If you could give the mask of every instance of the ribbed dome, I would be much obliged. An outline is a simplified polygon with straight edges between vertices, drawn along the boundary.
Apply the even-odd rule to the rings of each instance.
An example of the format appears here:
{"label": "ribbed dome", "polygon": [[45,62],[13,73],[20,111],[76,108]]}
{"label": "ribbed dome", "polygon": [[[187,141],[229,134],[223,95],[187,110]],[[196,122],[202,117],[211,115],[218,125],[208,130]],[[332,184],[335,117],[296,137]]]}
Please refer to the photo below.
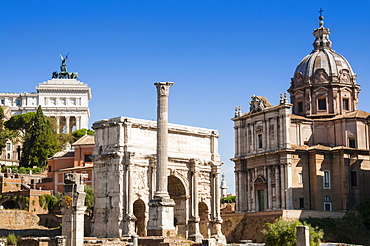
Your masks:
{"label": "ribbed dome", "polygon": [[301,73],[304,79],[308,76],[310,77],[314,74],[317,69],[323,69],[328,75],[335,76],[339,76],[343,73],[343,69],[347,70],[350,76],[355,75],[348,61],[341,55],[337,53],[331,49],[322,49],[320,50],[315,50],[310,54],[303,58],[297,67],[295,73]]}
{"label": "ribbed dome", "polygon": [[329,38],[330,33],[329,29],[324,27],[323,17],[320,15],[320,27],[314,30],[313,34],[316,38],[313,44],[314,49],[311,53],[301,60],[295,71],[292,86],[291,88],[301,87],[304,84],[308,84],[331,83],[329,82],[351,84],[356,82],[356,75],[353,71],[348,61],[341,55],[332,50],[331,47],[332,43]]}

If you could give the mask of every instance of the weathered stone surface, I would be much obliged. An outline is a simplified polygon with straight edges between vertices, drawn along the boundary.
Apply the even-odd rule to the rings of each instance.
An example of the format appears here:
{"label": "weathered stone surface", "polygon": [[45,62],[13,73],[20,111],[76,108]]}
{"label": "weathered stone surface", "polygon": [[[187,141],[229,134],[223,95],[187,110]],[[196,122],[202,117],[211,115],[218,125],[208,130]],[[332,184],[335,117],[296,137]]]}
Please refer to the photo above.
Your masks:
{"label": "weathered stone surface", "polygon": [[40,227],[38,223],[39,223],[39,217],[35,214],[22,210],[0,210],[0,228],[14,229],[35,228]]}
{"label": "weathered stone surface", "polygon": [[[95,207],[93,222],[93,235],[100,237],[117,237],[136,234],[140,236],[145,236],[148,222],[148,204],[150,199],[154,198],[156,179],[156,133],[157,126],[155,121],[123,117],[112,118],[112,119],[95,122],[92,127],[95,131],[94,170]],[[168,165],[166,175],[168,182],[168,190],[170,197],[175,202],[174,213],[177,234],[187,238],[192,235],[200,235],[204,238],[219,237],[220,241],[224,240],[221,235],[219,226],[221,222],[219,200],[220,196],[219,183],[219,176],[221,163],[218,151],[218,132],[214,130],[174,124],[168,124]]]}

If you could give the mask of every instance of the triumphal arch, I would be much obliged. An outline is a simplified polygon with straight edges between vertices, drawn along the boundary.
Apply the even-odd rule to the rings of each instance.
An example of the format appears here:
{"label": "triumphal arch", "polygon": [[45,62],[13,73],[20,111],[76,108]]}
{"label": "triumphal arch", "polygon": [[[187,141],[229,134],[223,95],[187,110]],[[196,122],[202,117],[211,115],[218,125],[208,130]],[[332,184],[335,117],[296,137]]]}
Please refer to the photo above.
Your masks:
{"label": "triumphal arch", "polygon": [[[207,238],[215,238],[221,243],[227,243],[221,231],[219,176],[221,163],[218,151],[218,134],[216,130],[173,124],[168,124],[168,144],[166,148],[168,152],[168,163],[164,176],[159,178],[167,181],[167,188],[170,198],[168,203],[162,200],[155,204],[156,189],[157,149],[157,122],[133,118],[118,117],[93,123],[95,132],[94,165],[94,177],[95,203],[92,234],[98,237],[117,237],[137,235],[139,236],[154,235],[155,231],[147,228],[155,228],[158,214],[149,214],[158,206],[169,207],[174,212],[162,213],[160,218],[171,222],[176,234],[198,242]],[[167,216],[171,218],[162,218]]]}

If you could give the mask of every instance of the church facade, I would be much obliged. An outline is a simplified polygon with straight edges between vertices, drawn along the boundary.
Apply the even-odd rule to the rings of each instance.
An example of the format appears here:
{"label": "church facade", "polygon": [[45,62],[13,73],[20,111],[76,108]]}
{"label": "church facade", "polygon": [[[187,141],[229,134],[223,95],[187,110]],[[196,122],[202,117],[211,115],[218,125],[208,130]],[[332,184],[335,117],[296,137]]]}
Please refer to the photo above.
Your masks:
{"label": "church facade", "polygon": [[288,90],[290,97],[290,104],[286,95],[281,95],[279,105],[272,106],[265,97],[253,95],[250,104],[250,111],[244,114],[237,108],[233,119],[235,132],[235,155],[233,159],[235,166],[235,176],[237,200],[236,212],[252,212],[288,209],[299,209],[325,211],[334,211],[350,209],[357,205],[365,198],[370,198],[370,190],[369,131],[369,113],[358,109],[358,96],[360,88],[356,81],[356,75],[345,58],[331,49],[332,43],[329,38],[330,32],[324,25],[322,16],[320,16],[320,25],[314,32],[315,40],[313,44],[314,50],[301,61],[297,67]]}
{"label": "church facade", "polygon": [[[92,235],[99,237],[117,237],[137,235],[141,237],[148,235],[149,220],[155,219],[155,215],[150,215],[150,203],[155,195],[156,190],[157,154],[157,122],[153,121],[123,117],[119,117],[96,122],[92,125],[95,132],[95,146],[93,154],[94,164],[93,170],[94,182],[95,202]],[[175,227],[175,234],[198,242],[203,239],[214,238],[221,243],[226,243],[225,238],[222,234],[221,229],[219,176],[221,163],[218,151],[218,132],[214,130],[174,124],[168,124],[168,165],[166,173],[163,178],[168,180],[167,186],[168,194],[175,203],[174,207],[173,218],[169,218]]]}

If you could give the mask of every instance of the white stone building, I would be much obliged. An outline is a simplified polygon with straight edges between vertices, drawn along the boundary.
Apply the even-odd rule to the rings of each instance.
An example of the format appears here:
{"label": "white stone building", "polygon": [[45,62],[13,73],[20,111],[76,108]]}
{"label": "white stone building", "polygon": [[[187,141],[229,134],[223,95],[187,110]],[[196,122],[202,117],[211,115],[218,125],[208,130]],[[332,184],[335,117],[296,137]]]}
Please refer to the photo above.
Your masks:
{"label": "white stone building", "polygon": [[[94,166],[94,178],[95,202],[93,224],[93,235],[99,237],[116,237],[137,235],[146,236],[149,217],[149,201],[154,198],[156,179],[157,122],[132,118],[118,117],[97,122],[92,125],[95,131]],[[176,228],[176,234],[197,241],[203,238],[215,238],[220,242],[226,243],[225,238],[221,232],[220,200],[219,177],[221,163],[218,151],[218,132],[214,130],[173,124],[168,124],[168,164],[167,173],[168,183],[168,193],[175,203],[173,222]]]}
{"label": "white stone building", "polygon": [[294,73],[289,90],[291,105],[285,96],[281,96],[280,104],[273,106],[264,97],[252,96],[250,111],[244,114],[237,108],[234,119],[235,139],[235,173],[237,200],[236,212],[254,212],[270,210],[293,209],[328,211],[338,211],[353,208],[366,198],[370,198],[370,187],[369,134],[369,113],[357,109],[359,86],[356,81],[356,75],[345,58],[331,49],[332,43],[329,38],[330,30],[323,26],[323,17],[320,15],[320,26],[314,30],[314,50],[299,63]]}
{"label": "white stone building", "polygon": [[88,85],[75,79],[61,78],[55,78],[39,84],[36,88],[37,93],[30,93],[26,92],[22,93],[0,93],[0,106],[9,106],[12,115],[21,114],[29,112],[36,112],[39,105],[41,106],[45,115],[56,119],[58,126],[58,132],[69,133],[75,130],[83,128],[88,128],[88,120],[90,115],[88,103],[91,98],[91,90]]}

